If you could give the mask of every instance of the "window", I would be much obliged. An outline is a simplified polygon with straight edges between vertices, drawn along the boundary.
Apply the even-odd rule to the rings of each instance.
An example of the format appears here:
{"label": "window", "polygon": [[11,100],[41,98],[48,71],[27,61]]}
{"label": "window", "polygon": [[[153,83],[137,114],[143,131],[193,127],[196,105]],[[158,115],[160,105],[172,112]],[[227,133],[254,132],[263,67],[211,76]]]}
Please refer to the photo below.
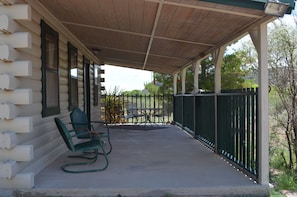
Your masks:
{"label": "window", "polygon": [[98,96],[99,80],[99,75],[100,67],[98,65],[94,65],[94,87],[93,85],[94,91],[93,89],[94,95],[94,106],[98,106]]}
{"label": "window", "polygon": [[74,107],[78,107],[78,64],[77,55],[78,57],[77,49],[72,44],[68,43],[68,70],[69,76],[68,80],[69,98],[69,109],[71,112]]}
{"label": "window", "polygon": [[42,116],[44,117],[60,113],[59,90],[59,57],[58,53],[59,45],[58,47],[59,38],[59,34],[48,25],[41,19],[41,48],[42,52],[41,56],[42,62]]}

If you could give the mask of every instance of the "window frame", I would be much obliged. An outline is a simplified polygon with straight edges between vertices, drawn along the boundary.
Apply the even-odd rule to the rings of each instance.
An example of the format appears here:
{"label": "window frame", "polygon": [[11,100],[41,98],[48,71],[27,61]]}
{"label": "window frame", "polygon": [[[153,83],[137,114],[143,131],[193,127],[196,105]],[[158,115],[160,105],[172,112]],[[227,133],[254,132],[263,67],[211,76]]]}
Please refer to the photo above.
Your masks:
{"label": "window frame", "polygon": [[99,86],[100,80],[99,82],[100,78],[100,72],[99,74],[100,69],[100,66],[96,64],[94,64],[93,67],[94,71],[92,72],[94,72],[94,76],[92,77],[94,77],[93,90],[94,93],[93,100],[94,98],[93,102],[93,106],[98,106],[99,94],[98,96],[99,92]]}
{"label": "window frame", "polygon": [[91,65],[90,61],[87,57],[83,55],[83,84],[84,106],[84,111],[87,115],[89,120],[91,120],[91,85],[90,79],[91,79],[90,75],[90,71]]}
{"label": "window frame", "polygon": [[[69,111],[72,111],[74,107],[78,107],[79,106],[78,81],[78,49],[75,47],[69,42],[67,43],[68,51],[68,87],[69,105],[68,107]],[[73,67],[73,63],[72,61],[74,58],[75,62],[75,63],[77,71],[77,76],[76,78],[72,76],[71,70]],[[72,85],[72,80],[76,80],[75,82],[77,90],[76,93],[77,93],[76,95],[72,95],[73,91],[72,93],[73,86]],[[73,57],[73,53],[74,55],[76,57]],[[75,99],[72,98],[76,97],[75,98]],[[75,102],[76,101],[78,102]]]}
{"label": "window frame", "polygon": [[[60,103],[59,80],[59,34],[43,20],[42,19],[40,24],[41,28],[41,60],[42,66],[41,64],[42,74],[42,117],[45,117],[57,114],[61,113],[60,112]],[[49,105],[48,101],[50,96],[48,92],[46,91],[50,88],[49,87],[47,83],[47,78],[49,78],[49,73],[51,74],[55,74],[56,82],[54,89],[55,89],[54,95],[55,96],[51,95],[52,98],[56,97],[56,101],[54,101],[54,106],[47,106]],[[53,40],[54,41],[50,44],[53,44],[54,53],[52,55],[53,59],[51,60],[49,59],[48,54],[48,50],[47,50],[50,45],[48,45],[47,41],[49,38]],[[53,66],[49,66],[46,64],[50,61],[52,61],[48,64],[52,63]],[[54,84],[50,83],[52,87],[52,85]]]}

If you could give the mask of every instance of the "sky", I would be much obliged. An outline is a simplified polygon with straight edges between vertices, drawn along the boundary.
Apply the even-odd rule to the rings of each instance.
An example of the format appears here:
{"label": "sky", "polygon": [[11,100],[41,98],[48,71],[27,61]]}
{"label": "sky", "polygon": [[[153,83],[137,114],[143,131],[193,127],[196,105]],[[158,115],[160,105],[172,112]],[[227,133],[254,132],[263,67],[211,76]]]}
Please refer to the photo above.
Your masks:
{"label": "sky", "polygon": [[150,83],[152,80],[152,72],[137,69],[133,69],[116,66],[109,65],[105,65],[102,67],[105,71],[105,73],[103,77],[105,78],[105,83],[104,81],[105,88],[107,92],[112,92],[116,86],[118,88],[122,91],[141,90],[145,89],[144,88],[144,84],[146,83]]}
{"label": "sky", "polygon": [[[147,71],[136,69],[123,68],[123,67],[108,65],[104,65],[103,68],[105,71],[104,77],[105,79],[104,85],[107,92],[112,92],[116,86],[119,90],[124,91],[139,90],[143,90],[144,88],[144,84],[152,81],[152,77],[153,73],[149,71]],[[294,20],[292,15],[285,15],[283,19],[286,21],[290,23],[294,23]]]}

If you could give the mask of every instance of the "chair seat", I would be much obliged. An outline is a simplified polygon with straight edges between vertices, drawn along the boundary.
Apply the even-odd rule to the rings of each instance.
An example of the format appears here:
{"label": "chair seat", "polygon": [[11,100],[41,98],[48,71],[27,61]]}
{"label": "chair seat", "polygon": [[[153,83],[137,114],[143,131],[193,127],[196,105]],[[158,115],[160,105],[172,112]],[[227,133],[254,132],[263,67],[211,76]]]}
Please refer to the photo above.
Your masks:
{"label": "chair seat", "polygon": [[81,151],[79,152],[85,151],[92,150],[100,148],[100,141],[98,140],[90,140],[92,141],[88,141],[80,143],[79,143],[75,145],[74,146],[75,151]]}

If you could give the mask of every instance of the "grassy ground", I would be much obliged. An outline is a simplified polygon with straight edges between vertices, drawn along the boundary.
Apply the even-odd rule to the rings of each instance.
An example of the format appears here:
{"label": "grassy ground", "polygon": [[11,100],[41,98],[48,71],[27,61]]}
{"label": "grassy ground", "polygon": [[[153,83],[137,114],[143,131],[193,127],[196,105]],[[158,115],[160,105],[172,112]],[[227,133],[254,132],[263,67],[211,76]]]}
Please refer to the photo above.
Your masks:
{"label": "grassy ground", "polygon": [[272,91],[269,96],[270,96],[270,158],[269,156],[270,162],[270,182],[274,187],[271,193],[271,196],[276,197],[280,197],[284,196],[289,197],[297,196],[297,176],[295,172],[292,172],[286,168],[285,158],[288,162],[288,153],[285,135],[284,133],[284,129],[280,127],[275,119],[275,108],[280,101],[276,93]]}

